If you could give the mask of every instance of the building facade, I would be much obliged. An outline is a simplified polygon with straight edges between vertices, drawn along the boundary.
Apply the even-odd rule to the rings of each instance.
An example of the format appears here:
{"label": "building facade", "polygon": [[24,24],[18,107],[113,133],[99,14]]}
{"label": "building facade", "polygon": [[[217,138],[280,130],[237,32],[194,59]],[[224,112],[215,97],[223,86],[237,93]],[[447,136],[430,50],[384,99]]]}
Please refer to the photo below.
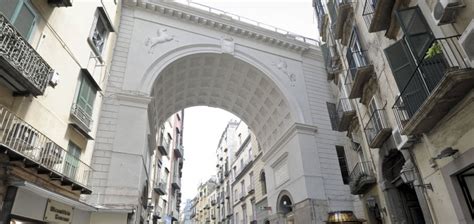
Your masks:
{"label": "building facade", "polygon": [[120,7],[115,1],[50,1],[2,0],[0,6],[0,141],[1,160],[0,183],[0,223],[20,222],[24,221],[66,223],[121,223],[117,222],[100,221],[106,217],[123,216],[119,214],[98,214],[99,208],[83,203],[82,199],[92,192],[95,184],[90,178],[93,168],[91,168],[93,149],[96,142],[99,113],[109,72],[116,36],[114,32],[118,26]]}
{"label": "building facade", "polygon": [[364,217],[371,223],[473,223],[472,194],[473,134],[473,96],[474,78],[472,44],[474,3],[470,1],[430,1],[336,1],[313,1],[319,23],[321,38],[325,43],[322,47],[329,82],[338,101],[327,106],[335,130],[347,133],[348,139],[344,152],[348,170],[346,175],[352,194],[358,196],[362,202]]}
{"label": "building facade", "polygon": [[184,111],[179,111],[171,116],[152,136],[156,136],[152,142],[156,141],[157,145],[153,146],[149,184],[148,198],[150,199],[147,204],[148,208],[148,219],[150,223],[164,223],[166,220],[179,221],[181,198],[181,182],[184,152],[183,142],[184,120]]}

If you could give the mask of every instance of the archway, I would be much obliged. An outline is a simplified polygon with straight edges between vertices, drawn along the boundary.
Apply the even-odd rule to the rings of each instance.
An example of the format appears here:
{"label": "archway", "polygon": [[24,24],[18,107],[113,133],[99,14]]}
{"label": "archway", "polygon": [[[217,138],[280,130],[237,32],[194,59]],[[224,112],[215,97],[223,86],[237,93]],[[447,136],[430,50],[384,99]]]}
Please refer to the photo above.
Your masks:
{"label": "archway", "polygon": [[268,76],[251,64],[230,55],[211,53],[198,53],[182,57],[163,68],[155,81],[151,93],[152,99],[149,106],[150,122],[151,132],[156,131],[159,125],[173,113],[188,107],[204,105],[224,109],[240,117],[253,130],[264,150],[272,145],[295,121],[295,108],[290,108],[288,101],[280,89]]}
{"label": "archway", "polygon": [[400,172],[405,163],[405,159],[402,153],[395,149],[391,149],[382,160],[382,176],[386,184],[385,194],[390,206],[392,220],[395,220],[399,222],[411,224],[425,223],[420,205],[415,191],[413,187],[403,182],[400,176]]}

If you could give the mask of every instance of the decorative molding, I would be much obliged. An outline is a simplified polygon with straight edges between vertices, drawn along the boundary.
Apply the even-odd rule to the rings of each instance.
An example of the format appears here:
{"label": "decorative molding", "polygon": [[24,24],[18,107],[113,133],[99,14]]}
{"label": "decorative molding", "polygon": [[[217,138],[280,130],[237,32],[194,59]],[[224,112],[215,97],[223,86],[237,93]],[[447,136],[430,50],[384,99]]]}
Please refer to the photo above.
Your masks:
{"label": "decorative molding", "polygon": [[288,72],[288,67],[286,62],[280,59],[281,60],[277,63],[272,63],[276,68],[284,73],[288,78],[290,82],[290,86],[295,87],[296,83],[296,75],[294,73]]}
{"label": "decorative molding", "polygon": [[234,39],[230,36],[223,36],[221,39],[221,47],[222,53],[227,54],[234,55],[235,45]]}
{"label": "decorative molding", "polygon": [[[154,53],[153,51],[155,47],[159,44],[165,43],[170,41],[174,40],[174,35],[169,35],[166,28],[161,28],[157,29],[156,37],[147,37],[145,42],[145,46],[149,47],[148,52],[149,54],[153,54]],[[178,42],[177,40],[174,41]]]}
{"label": "decorative molding", "polygon": [[170,18],[198,25],[233,35],[251,39],[255,41],[261,42],[283,48],[294,52],[303,53],[310,49],[318,48],[319,42],[312,39],[297,35],[278,32],[281,30],[272,30],[261,27],[242,21],[240,21],[229,16],[219,14],[192,7],[182,4],[174,2],[169,2],[161,1],[152,3],[135,0],[124,0],[124,4],[128,6],[141,8]]}

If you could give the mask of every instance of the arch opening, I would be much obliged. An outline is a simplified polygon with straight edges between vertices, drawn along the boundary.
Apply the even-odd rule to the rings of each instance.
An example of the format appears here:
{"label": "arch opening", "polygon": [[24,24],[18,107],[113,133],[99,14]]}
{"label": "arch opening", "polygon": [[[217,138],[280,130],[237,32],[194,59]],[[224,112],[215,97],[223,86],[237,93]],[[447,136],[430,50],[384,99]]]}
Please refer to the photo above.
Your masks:
{"label": "arch opening", "polygon": [[223,109],[235,115],[244,121],[254,132],[264,150],[272,146],[285,131],[295,122],[293,113],[285,96],[276,84],[264,73],[252,65],[238,58],[223,54],[211,53],[197,53],[179,58],[165,67],[154,81],[151,93],[152,100],[149,106],[150,125],[152,132],[158,130],[158,126],[174,113],[186,108],[196,106],[208,106]]}

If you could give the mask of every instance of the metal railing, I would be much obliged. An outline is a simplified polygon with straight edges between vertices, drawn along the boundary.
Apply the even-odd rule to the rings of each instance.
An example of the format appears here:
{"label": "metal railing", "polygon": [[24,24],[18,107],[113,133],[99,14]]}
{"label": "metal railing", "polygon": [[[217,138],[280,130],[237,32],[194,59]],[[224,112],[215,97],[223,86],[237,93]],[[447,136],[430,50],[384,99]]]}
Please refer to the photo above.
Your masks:
{"label": "metal railing", "polygon": [[51,76],[53,69],[48,64],[18,31],[14,27],[2,13],[0,13],[0,57],[5,60],[19,72],[38,90],[42,93],[44,93]]}
{"label": "metal railing", "polygon": [[373,18],[375,11],[377,0],[365,0],[364,8],[363,11],[362,15],[368,29],[370,29],[370,28]]}
{"label": "metal railing", "polygon": [[326,13],[325,7],[322,5],[321,0],[315,0],[315,2],[314,6],[318,21],[318,28],[320,33],[322,32],[323,26],[326,19],[327,14]]}
{"label": "metal railing", "polygon": [[71,114],[76,120],[80,122],[81,126],[85,129],[85,131],[89,132],[93,121],[92,120],[91,115],[90,115],[82,108],[78,105],[79,104],[74,103],[71,108]]}
{"label": "metal railing", "polygon": [[368,61],[367,60],[367,50],[353,51],[352,52],[349,48],[346,55],[346,57],[349,65],[349,69],[351,76],[352,80],[352,84],[354,82],[355,78],[358,68],[364,67],[369,65]]}
{"label": "metal railing", "polygon": [[319,41],[314,39],[299,35],[289,31],[267,24],[248,18],[228,12],[215,8],[202,4],[190,1],[186,1],[188,2],[181,5],[186,5],[189,7],[191,7],[212,13],[217,15],[224,19],[237,21],[258,27],[264,29],[278,33],[284,35],[289,39],[291,39],[306,43],[312,45],[319,46]]}
{"label": "metal railing", "polygon": [[[396,100],[392,108],[394,112],[398,124],[401,129],[418,110],[448,71],[472,68],[463,56],[462,49],[458,41],[460,35],[435,39],[431,44],[431,48],[427,50],[424,57],[417,62],[417,66],[410,77],[405,86],[400,92],[400,96]],[[429,55],[430,49],[433,53]]]}
{"label": "metal railing", "polygon": [[383,109],[378,109],[374,111],[373,111],[367,124],[364,129],[366,135],[370,144],[378,135],[383,130],[390,127],[387,123],[386,121],[385,114],[385,110]]}
{"label": "metal railing", "polygon": [[84,186],[88,185],[89,176],[92,170],[91,167],[61,147],[32,126],[15,115],[4,106],[0,104],[0,144],[1,144],[16,152],[34,162],[39,164],[72,180]]}
{"label": "metal railing", "polygon": [[184,146],[180,144],[176,147],[175,151],[176,150],[177,155],[175,156],[180,157],[182,157],[180,158],[184,157]]}
{"label": "metal railing", "polygon": [[165,180],[161,179],[159,181],[155,181],[154,189],[155,187],[155,189],[160,191],[164,194],[168,193],[167,192],[167,184]]}
{"label": "metal railing", "polygon": [[360,180],[363,178],[375,178],[375,175],[370,162],[369,161],[365,161],[363,162],[358,162],[354,167],[351,172],[349,176],[350,178],[350,183],[351,187],[357,187],[358,184],[360,184]]}
{"label": "metal railing", "polygon": [[327,6],[328,8],[328,12],[331,20],[331,24],[335,25],[334,24],[336,23],[337,17],[336,3],[334,2],[337,0],[328,0]]}
{"label": "metal railing", "polygon": [[342,119],[343,116],[345,112],[349,112],[354,111],[354,109],[349,98],[340,98],[337,107],[338,119]]}

